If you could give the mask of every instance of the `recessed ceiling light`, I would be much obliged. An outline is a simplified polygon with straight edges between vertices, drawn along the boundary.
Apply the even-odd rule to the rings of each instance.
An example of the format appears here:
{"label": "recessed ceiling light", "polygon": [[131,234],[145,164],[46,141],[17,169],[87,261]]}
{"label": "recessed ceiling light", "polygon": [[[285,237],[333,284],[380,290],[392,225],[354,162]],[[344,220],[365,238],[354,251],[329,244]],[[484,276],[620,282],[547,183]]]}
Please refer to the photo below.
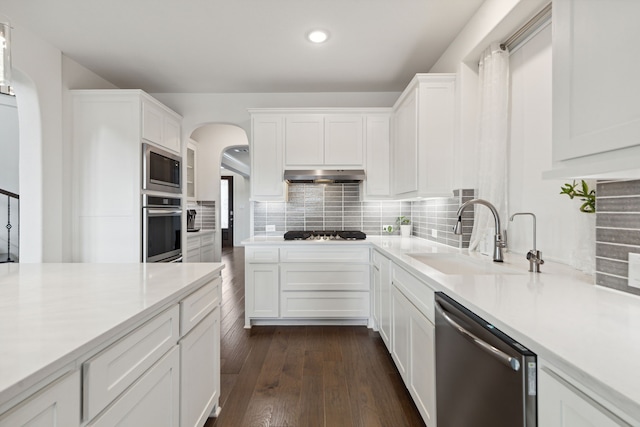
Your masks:
{"label": "recessed ceiling light", "polygon": [[307,36],[308,40],[314,43],[321,43],[325,42],[328,38],[328,32],[324,30],[313,30],[309,32]]}

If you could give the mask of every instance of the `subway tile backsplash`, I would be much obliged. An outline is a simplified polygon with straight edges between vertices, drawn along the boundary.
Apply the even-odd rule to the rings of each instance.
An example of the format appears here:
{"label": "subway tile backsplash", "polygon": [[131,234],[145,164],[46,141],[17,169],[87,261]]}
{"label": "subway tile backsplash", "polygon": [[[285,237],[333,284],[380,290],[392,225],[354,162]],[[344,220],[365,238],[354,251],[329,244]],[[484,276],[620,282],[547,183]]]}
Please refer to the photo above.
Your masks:
{"label": "subway tile backsplash", "polygon": [[640,289],[628,286],[628,253],[640,253],[640,180],[629,180],[627,181],[599,181],[597,185],[596,196],[596,284],[640,295]]}
{"label": "subway tile backsplash", "polygon": [[[455,213],[461,203],[472,198],[475,190],[456,190],[451,198],[434,199],[417,201],[360,201],[359,184],[290,184],[289,189],[288,202],[254,202],[254,225],[253,234],[257,236],[278,236],[289,230],[362,230],[368,235],[383,235],[382,225],[394,225],[394,230],[391,234],[399,235],[396,222],[399,216],[409,217],[413,225],[412,231],[413,235],[442,243],[454,247],[468,247],[473,221],[473,210],[465,211],[463,221],[463,236],[455,236],[451,230],[456,220]],[[268,226],[274,226],[276,231],[266,231]],[[432,237],[432,230],[436,230],[437,237]]]}

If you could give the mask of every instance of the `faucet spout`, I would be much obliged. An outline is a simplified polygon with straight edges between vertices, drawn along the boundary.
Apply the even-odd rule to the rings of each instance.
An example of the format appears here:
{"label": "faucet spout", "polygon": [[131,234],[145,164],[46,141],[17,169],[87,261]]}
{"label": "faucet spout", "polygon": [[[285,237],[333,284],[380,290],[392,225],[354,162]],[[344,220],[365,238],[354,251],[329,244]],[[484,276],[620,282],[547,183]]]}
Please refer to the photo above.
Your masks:
{"label": "faucet spout", "polygon": [[458,220],[454,228],[454,233],[458,235],[462,234],[462,220],[461,216],[463,211],[470,205],[478,204],[483,205],[490,209],[494,217],[495,225],[494,247],[493,262],[503,262],[503,255],[502,250],[506,245],[502,237],[500,220],[499,215],[495,207],[489,202],[483,199],[472,199],[462,204],[457,211]]}
{"label": "faucet spout", "polygon": [[528,252],[526,257],[530,264],[529,271],[532,272],[540,273],[540,266],[545,263],[542,257],[542,253],[536,249],[536,218],[535,214],[528,212],[523,212],[519,213],[515,213],[509,218],[512,222],[517,215],[530,215],[533,220],[533,249]]}

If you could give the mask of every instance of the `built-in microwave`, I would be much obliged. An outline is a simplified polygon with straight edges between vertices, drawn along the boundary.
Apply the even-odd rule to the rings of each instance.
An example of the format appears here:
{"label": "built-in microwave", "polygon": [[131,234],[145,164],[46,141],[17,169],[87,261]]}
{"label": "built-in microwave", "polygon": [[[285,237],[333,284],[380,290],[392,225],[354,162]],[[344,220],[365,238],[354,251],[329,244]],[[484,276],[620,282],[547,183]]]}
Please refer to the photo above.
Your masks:
{"label": "built-in microwave", "polygon": [[158,191],[168,193],[181,193],[181,157],[177,155],[158,148],[150,144],[142,143],[143,155],[143,190]]}

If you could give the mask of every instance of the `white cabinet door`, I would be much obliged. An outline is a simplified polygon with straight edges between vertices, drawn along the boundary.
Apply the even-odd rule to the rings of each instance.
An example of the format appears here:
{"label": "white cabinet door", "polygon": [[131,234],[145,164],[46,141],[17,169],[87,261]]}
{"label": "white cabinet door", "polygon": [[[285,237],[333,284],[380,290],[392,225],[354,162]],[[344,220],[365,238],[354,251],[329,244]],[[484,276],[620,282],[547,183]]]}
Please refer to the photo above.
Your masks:
{"label": "white cabinet door", "polygon": [[203,320],[180,341],[180,427],[201,427],[218,403],[220,386],[219,381],[220,323],[220,309],[218,307]]}
{"label": "white cabinet door", "polygon": [[435,327],[414,305],[409,304],[409,371],[407,387],[426,424],[430,427],[435,427],[436,393],[435,372]]}
{"label": "white cabinet door", "polygon": [[249,318],[253,317],[260,318],[271,318],[279,316],[279,268],[278,264],[246,264],[245,281],[246,290],[245,294],[246,302],[246,314]]}
{"label": "white cabinet door", "polygon": [[406,384],[408,383],[409,353],[410,329],[410,321],[409,312],[411,303],[407,299],[398,289],[392,286],[391,293],[391,355],[401,376]]}
{"label": "white cabinet door", "polygon": [[201,240],[198,235],[190,236],[190,232],[187,236],[187,243],[186,262],[201,262],[201,250],[200,252],[201,244]]}
{"label": "white cabinet door", "polygon": [[87,425],[94,427],[131,426],[179,427],[179,376],[180,363],[178,346],[176,345],[168,352],[135,383],[129,388],[109,407],[98,417]]}
{"label": "white cabinet door", "polygon": [[180,121],[177,119],[165,113],[163,124],[163,140],[162,145],[167,148],[176,152],[181,153],[181,148]]}
{"label": "white cabinet door", "polygon": [[370,115],[365,118],[366,124],[365,136],[366,144],[366,169],[365,190],[365,197],[370,198],[385,198],[391,196],[391,156],[389,115]]}
{"label": "white cabinet door", "polygon": [[0,427],[56,427],[60,426],[71,427],[80,426],[80,371],[74,371],[49,385],[37,393],[0,416]]}
{"label": "white cabinet door", "polygon": [[285,167],[313,166],[322,165],[324,161],[324,116],[320,114],[314,114],[304,115],[290,115],[285,117]]}
{"label": "white cabinet door", "polygon": [[379,328],[380,334],[389,351],[391,348],[391,290],[392,286],[391,281],[391,261],[385,257],[381,257],[380,268],[380,311],[380,323]]}
{"label": "white cabinet door", "polygon": [[162,145],[163,142],[164,110],[145,98],[142,102],[142,138],[149,141]]}
{"label": "white cabinet door", "polygon": [[616,427],[629,425],[587,396],[553,372],[546,366],[538,370],[538,425],[546,427]]}
{"label": "white cabinet door", "polygon": [[640,145],[640,102],[640,80],[637,75],[638,63],[637,55],[629,54],[637,50],[637,41],[640,37],[640,26],[636,24],[640,12],[640,1],[605,1],[559,0],[553,2],[553,158],[556,162],[628,147]]}
{"label": "white cabinet door", "polygon": [[267,200],[284,201],[286,197],[286,185],[283,180],[283,143],[284,139],[283,132],[284,118],[279,115],[259,115],[252,115],[252,138],[250,151],[251,161],[251,196],[253,200]]}
{"label": "white cabinet door", "polygon": [[355,167],[362,168],[364,163],[363,119],[361,115],[345,114],[346,115],[332,114],[327,114],[324,120],[324,165],[329,166]]}
{"label": "white cabinet door", "polygon": [[203,262],[214,262],[214,245],[212,244],[207,244],[209,245],[205,245],[201,246],[200,253],[200,261]]}
{"label": "white cabinet door", "polygon": [[407,195],[418,191],[418,136],[417,131],[418,93],[417,89],[413,89],[395,110],[394,117],[393,166],[393,193],[398,196]]}

